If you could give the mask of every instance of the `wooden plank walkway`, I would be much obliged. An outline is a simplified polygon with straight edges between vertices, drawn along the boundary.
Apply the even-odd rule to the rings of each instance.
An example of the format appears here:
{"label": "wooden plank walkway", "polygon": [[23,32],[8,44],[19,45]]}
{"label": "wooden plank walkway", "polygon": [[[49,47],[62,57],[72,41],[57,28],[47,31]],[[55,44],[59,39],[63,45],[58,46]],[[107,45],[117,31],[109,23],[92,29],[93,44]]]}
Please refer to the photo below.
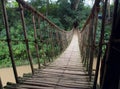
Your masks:
{"label": "wooden plank walkway", "polygon": [[80,54],[79,48],[78,39],[77,31],[75,31],[73,37],[73,38],[70,44],[66,50],[52,63],[44,69],[38,71],[30,78],[29,78],[25,81],[19,85],[17,86],[19,87],[15,89],[90,89],[91,86],[88,81],[88,77],[87,72],[86,74],[83,66],[82,66]]}

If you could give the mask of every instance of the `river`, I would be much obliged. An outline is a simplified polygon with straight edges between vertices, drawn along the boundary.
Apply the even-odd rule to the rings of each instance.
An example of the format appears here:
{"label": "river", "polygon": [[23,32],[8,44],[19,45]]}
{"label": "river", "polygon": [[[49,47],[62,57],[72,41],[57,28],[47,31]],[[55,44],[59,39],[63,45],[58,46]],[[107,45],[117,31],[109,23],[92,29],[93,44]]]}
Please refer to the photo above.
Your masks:
{"label": "river", "polygon": [[[0,71],[0,75],[2,82],[3,86],[5,86],[7,82],[11,82],[15,83],[15,81],[12,67],[10,68],[1,68]],[[17,67],[18,76],[21,76],[22,77],[24,73],[31,73],[31,71],[30,66],[26,65],[27,66],[21,66]],[[35,65],[34,68],[37,68],[37,65]]]}

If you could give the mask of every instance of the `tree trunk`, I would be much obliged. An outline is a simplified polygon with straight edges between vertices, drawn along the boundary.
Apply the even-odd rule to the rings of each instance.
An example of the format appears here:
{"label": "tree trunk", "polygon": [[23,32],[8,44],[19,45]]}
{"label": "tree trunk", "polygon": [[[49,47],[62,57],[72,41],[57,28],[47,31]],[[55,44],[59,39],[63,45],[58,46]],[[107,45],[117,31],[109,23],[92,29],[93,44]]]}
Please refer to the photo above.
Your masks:
{"label": "tree trunk", "polygon": [[48,16],[49,10],[49,0],[47,0],[46,9],[46,16]]}
{"label": "tree trunk", "polygon": [[80,0],[71,0],[71,9],[73,10],[77,10],[78,6],[80,2]]}
{"label": "tree trunk", "polygon": [[110,0],[108,0],[108,20],[110,20]]}

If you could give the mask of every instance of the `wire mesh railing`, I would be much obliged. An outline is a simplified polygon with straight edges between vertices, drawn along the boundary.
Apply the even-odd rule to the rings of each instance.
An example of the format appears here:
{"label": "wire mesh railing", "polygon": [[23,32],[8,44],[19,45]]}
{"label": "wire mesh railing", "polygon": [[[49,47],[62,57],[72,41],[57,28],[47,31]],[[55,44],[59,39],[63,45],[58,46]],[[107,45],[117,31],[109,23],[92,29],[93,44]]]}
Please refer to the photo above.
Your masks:
{"label": "wire mesh railing", "polygon": [[[112,53],[110,52],[110,48],[111,46],[114,42],[111,43],[112,36],[111,38],[110,35],[110,30],[111,28],[108,29],[109,31],[107,31],[107,22],[108,24],[109,19],[106,17],[108,17],[108,13],[107,8],[108,10],[107,3],[108,5],[108,0],[103,1],[97,0],[95,0],[94,6],[93,7],[91,11],[91,13],[81,31],[78,32],[79,36],[79,44],[81,52],[82,60],[83,63],[86,68],[87,72],[88,70],[89,80],[92,81],[93,79],[93,89],[98,89],[98,86],[101,89],[109,89],[107,88],[113,89],[117,89],[119,88],[115,87],[115,84],[113,84],[109,85],[110,81],[110,79],[107,78],[110,77],[112,73],[112,71],[110,75],[110,71],[109,66],[112,70],[112,68],[114,64],[113,61],[116,61],[111,59],[113,58],[111,57]],[[114,19],[119,17],[117,12],[118,8],[118,1],[115,1],[114,8],[114,14],[111,18],[113,17],[113,21],[112,25],[113,29],[112,27],[113,32],[111,32],[111,36],[115,30],[114,26],[115,27],[116,27],[115,24],[117,25],[118,22],[113,22],[116,20]],[[100,27],[101,29],[99,35],[99,37],[97,37],[98,35],[98,30],[97,26],[99,21],[98,18],[99,10],[101,9],[99,5],[100,1],[101,2],[103,6],[102,7],[101,25]],[[117,70],[113,72],[113,74],[115,79],[115,76],[119,77],[117,76],[119,75],[114,75],[115,73],[119,74]],[[113,65],[109,65],[108,62],[108,60],[110,60],[112,61]],[[113,79],[117,82],[115,83],[119,83],[119,78],[118,80]],[[106,37],[106,34],[109,34],[109,36]],[[96,76],[92,77],[94,73],[95,75]],[[117,53],[113,55],[117,55],[119,53]],[[107,40],[105,39],[111,39],[109,40],[105,41]],[[116,64],[115,62],[116,66],[118,66],[117,63]],[[110,25],[109,23],[109,27],[111,27]],[[111,51],[113,51],[112,49],[111,47]],[[117,30],[119,28],[118,26]],[[115,88],[112,88],[113,86]],[[118,42],[117,44],[119,44]],[[112,87],[110,87],[111,85]]]}
{"label": "wire mesh railing", "polygon": [[[36,73],[35,72],[34,68],[34,63],[36,64],[37,62],[39,70],[42,66],[48,65],[46,64],[50,62],[56,57],[63,51],[64,51],[69,44],[71,40],[73,34],[73,30],[69,31],[65,31],[56,26],[56,25],[49,20],[43,15],[37,11],[30,5],[25,2],[26,1],[20,0],[16,0],[17,4],[17,7],[13,8],[11,8],[15,10],[14,14],[15,14],[14,16],[10,18],[10,16],[9,16],[5,2],[5,0],[1,0],[2,10],[3,15],[4,19],[4,29],[6,29],[6,32],[4,37],[3,39],[1,35],[0,42],[1,42],[0,44],[4,44],[1,46],[6,46],[7,49],[8,47],[9,54],[8,52],[8,57],[9,55],[12,62],[12,65],[15,77],[16,83],[19,83],[18,75],[16,67],[16,60],[22,61],[21,65],[22,64],[25,64],[24,63],[28,58],[28,62],[29,62],[32,74]],[[13,24],[16,23],[15,25]],[[2,29],[1,32],[3,31]]]}
{"label": "wire mesh railing", "polygon": [[89,80],[91,81],[93,73],[93,65],[95,53],[96,50],[95,50],[97,46],[96,43],[96,31],[98,19],[98,13],[100,8],[99,6],[99,2],[101,1],[96,1],[92,9],[91,13],[86,22],[84,26],[83,25],[83,29],[79,32],[79,43],[81,44],[79,44],[81,52],[82,60],[83,63],[86,68],[87,72],[88,70]]}

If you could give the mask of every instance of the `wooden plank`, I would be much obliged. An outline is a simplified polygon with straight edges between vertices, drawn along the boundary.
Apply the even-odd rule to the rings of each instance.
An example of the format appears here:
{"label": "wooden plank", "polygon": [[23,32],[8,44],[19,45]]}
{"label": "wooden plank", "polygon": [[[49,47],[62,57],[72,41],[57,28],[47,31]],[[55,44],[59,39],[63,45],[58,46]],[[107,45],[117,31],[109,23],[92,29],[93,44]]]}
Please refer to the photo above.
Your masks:
{"label": "wooden plank", "polygon": [[89,77],[82,64],[81,61],[79,53],[80,53],[79,50],[78,42],[75,34],[73,38],[74,39],[66,50],[66,51],[61,54],[61,56],[52,63],[43,69],[40,69],[36,70],[34,75],[26,80],[20,84],[19,83],[18,89],[23,89],[21,88],[30,89],[90,89],[90,88],[92,84],[93,83],[89,83],[88,80]]}

